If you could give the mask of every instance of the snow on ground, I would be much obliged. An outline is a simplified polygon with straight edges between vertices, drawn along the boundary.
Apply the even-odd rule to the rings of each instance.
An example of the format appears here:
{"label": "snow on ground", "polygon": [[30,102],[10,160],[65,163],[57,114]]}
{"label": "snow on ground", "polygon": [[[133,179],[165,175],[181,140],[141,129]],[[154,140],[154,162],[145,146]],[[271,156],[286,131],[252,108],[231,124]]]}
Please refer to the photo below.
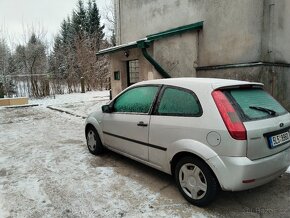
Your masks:
{"label": "snow on ground", "polygon": [[[59,113],[44,107],[33,107],[29,108],[0,108],[0,217],[108,217],[179,217],[183,216],[190,217],[214,217],[215,213],[209,213],[202,209],[197,208],[193,210],[191,206],[180,196],[173,183],[171,177],[158,172],[156,177],[155,171],[142,165],[115,154],[109,153],[99,157],[91,155],[86,148],[84,133],[84,120],[64,113]],[[162,193],[167,192],[177,197],[174,201]]]}
{"label": "snow on ground", "polygon": [[[73,114],[77,115],[81,117],[86,117],[91,113],[99,109],[102,105],[106,104],[109,100],[109,91],[90,91],[92,92],[80,93],[76,93],[52,96],[40,99],[31,99],[29,100],[29,104],[38,104],[45,107],[49,106],[53,106],[53,108],[57,109]],[[288,170],[285,172],[290,173],[290,165],[288,169]]]}
{"label": "snow on ground", "polygon": [[105,104],[109,101],[109,91],[90,91],[92,92],[80,93],[76,93],[52,96],[40,99],[33,99],[29,100],[29,104],[39,104],[40,106],[47,107],[47,106],[73,114],[77,115],[81,117],[85,117],[96,110],[100,109],[101,106]]}
{"label": "snow on ground", "polygon": [[82,103],[91,101],[108,100],[109,98],[109,91],[89,91],[91,92],[81,93],[75,93],[59,95],[51,96],[40,99],[31,99],[29,100],[29,104],[38,104],[43,106],[54,105],[59,105],[75,103]]}
{"label": "snow on ground", "polygon": [[90,154],[87,149],[84,134],[84,119],[45,108],[49,105],[64,110],[68,110],[76,114],[82,114],[86,115],[108,102],[108,92],[92,92],[67,95],[58,95],[54,98],[48,98],[30,101],[31,104],[40,104],[40,107],[22,108],[0,108],[0,218],[13,217],[214,217],[218,216],[227,217],[260,217],[262,212],[255,212],[267,208],[266,215],[272,213],[277,217],[285,217],[289,212],[290,191],[288,187],[290,175],[286,174],[268,185],[250,191],[233,193],[221,193],[221,197],[209,207],[204,209],[195,207],[187,203],[179,193],[171,177],[148,167],[111,152],[97,157]]}

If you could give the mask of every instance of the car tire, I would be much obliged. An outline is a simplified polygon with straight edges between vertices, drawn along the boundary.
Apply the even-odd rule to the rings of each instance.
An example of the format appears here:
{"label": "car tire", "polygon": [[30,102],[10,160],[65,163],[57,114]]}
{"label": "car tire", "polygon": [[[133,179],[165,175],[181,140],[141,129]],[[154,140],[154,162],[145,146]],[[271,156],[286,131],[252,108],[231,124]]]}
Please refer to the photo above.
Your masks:
{"label": "car tire", "polygon": [[86,134],[87,145],[89,152],[95,155],[99,155],[103,153],[105,149],[100,139],[99,135],[95,129],[93,128],[89,128],[86,133]]}
{"label": "car tire", "polygon": [[194,205],[201,207],[209,205],[215,198],[219,190],[219,184],[216,178],[210,168],[201,160],[197,158],[188,156],[179,160],[175,168],[175,180],[177,184],[179,190],[187,201]]}

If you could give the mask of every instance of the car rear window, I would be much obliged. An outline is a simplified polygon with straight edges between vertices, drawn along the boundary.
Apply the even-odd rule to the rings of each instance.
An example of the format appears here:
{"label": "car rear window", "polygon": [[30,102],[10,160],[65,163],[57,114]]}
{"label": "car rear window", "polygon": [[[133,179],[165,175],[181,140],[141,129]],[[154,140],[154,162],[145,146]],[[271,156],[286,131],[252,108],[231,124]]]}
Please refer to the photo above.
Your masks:
{"label": "car rear window", "polygon": [[[243,89],[236,89],[228,90],[226,91],[230,97],[238,107],[241,114],[245,121],[248,120],[254,120],[263,119],[287,113],[287,111],[270,95],[267,92],[260,88],[247,88]],[[270,113],[273,112],[272,114]]]}

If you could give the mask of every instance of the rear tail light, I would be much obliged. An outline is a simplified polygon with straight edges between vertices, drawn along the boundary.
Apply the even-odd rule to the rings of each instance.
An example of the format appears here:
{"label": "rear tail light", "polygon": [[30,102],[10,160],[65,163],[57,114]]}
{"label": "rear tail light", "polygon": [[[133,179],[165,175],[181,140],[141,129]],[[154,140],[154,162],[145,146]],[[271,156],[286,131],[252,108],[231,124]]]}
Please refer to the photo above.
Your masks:
{"label": "rear tail light", "polygon": [[231,104],[230,102],[223,92],[219,90],[217,90],[212,92],[212,95],[215,102],[223,120],[229,132],[232,137],[233,138],[237,140],[245,140],[247,139],[247,135],[246,130],[243,124],[234,108]]}

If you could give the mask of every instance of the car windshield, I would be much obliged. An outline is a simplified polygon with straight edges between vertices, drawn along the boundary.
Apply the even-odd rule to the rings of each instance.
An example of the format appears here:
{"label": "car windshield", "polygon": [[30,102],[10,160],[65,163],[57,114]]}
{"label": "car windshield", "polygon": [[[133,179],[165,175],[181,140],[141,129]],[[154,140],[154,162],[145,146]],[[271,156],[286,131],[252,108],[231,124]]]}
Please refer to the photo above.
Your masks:
{"label": "car windshield", "polygon": [[270,95],[267,92],[260,88],[245,88],[241,89],[237,89],[227,90],[228,95],[233,99],[236,104],[241,110],[242,114],[241,114],[244,119],[247,120],[254,120],[268,118],[275,116],[281,115],[287,113],[287,111]]}

